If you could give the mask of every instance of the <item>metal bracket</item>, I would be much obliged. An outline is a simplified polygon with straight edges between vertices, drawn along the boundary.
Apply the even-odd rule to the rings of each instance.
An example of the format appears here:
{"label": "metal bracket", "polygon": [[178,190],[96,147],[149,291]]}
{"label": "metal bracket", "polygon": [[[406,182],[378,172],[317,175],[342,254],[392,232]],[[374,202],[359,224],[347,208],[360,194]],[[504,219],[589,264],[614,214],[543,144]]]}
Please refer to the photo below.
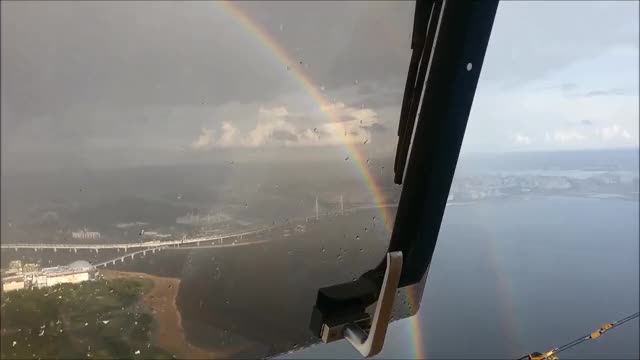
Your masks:
{"label": "metal bracket", "polygon": [[[390,319],[402,269],[403,257],[401,251],[386,253],[387,264],[378,295],[376,300],[374,283],[364,280],[359,283],[342,284],[326,289],[321,289],[319,299],[325,299],[326,301],[319,300],[312,316],[312,331],[317,331],[323,342],[327,343],[346,338],[365,358],[378,354],[382,349],[387,329]],[[375,310],[372,316],[365,311],[366,304],[376,302]],[[327,303],[332,305],[334,301],[341,310],[337,312],[332,311],[323,305]],[[368,294],[372,294],[370,300]]]}
{"label": "metal bracket", "polygon": [[369,357],[377,354],[382,350],[389,322],[393,308],[393,305],[402,269],[402,252],[399,251],[387,253],[387,265],[381,290],[368,334],[356,323],[350,323],[344,329],[344,338],[351,343],[354,348],[359,351],[362,356]]}

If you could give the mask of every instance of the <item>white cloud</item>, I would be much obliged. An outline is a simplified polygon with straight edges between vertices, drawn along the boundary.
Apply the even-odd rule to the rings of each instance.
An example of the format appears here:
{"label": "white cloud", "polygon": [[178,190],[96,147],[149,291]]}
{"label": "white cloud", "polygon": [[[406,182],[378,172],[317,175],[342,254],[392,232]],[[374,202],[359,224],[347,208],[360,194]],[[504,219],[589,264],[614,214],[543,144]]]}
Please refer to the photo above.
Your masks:
{"label": "white cloud", "polygon": [[568,144],[573,144],[581,142],[586,139],[586,136],[580,132],[574,129],[559,129],[551,132],[552,133],[546,132],[545,135],[545,141],[548,143],[554,143],[563,145]]}
{"label": "white cloud", "polygon": [[[285,107],[281,106],[269,108],[265,107],[258,107],[255,126],[244,130],[234,126],[229,122],[222,123],[218,132],[208,128],[202,128],[200,135],[191,143],[191,148],[195,150],[206,150],[215,146],[226,147],[256,147],[268,145],[303,146],[358,144],[371,143],[372,129],[386,128],[378,122],[376,111],[366,108],[355,108],[347,106],[343,103],[333,103],[322,108],[323,114],[293,114]],[[305,125],[301,127],[295,120],[300,117],[306,118]],[[327,118],[337,120],[333,122],[326,122]],[[327,112],[331,112],[331,116],[327,117]],[[350,120],[342,121],[345,117]],[[216,137],[219,132],[220,137]]]}
{"label": "white cloud", "polygon": [[234,144],[236,136],[238,130],[232,125],[228,122],[223,122],[222,127],[221,125],[222,130],[222,134],[218,140],[218,144],[222,146],[231,146]]}
{"label": "white cloud", "polygon": [[286,108],[281,106],[279,107],[267,108],[261,107],[259,108],[259,112],[260,116],[267,117],[267,118],[278,117],[278,118],[287,116],[289,114]]}
{"label": "white cloud", "polygon": [[519,133],[514,136],[514,141],[518,144],[522,144],[527,145],[531,144],[534,140],[530,137]]}
{"label": "white cloud", "polygon": [[191,148],[195,150],[205,150],[211,148],[214,144],[214,131],[210,129],[206,128],[202,128],[200,133],[196,140],[191,143]]}
{"label": "white cloud", "polygon": [[373,110],[369,108],[358,108],[345,105],[343,102],[334,102],[320,107],[320,110],[329,116],[334,122],[349,122],[354,121],[359,124],[368,125],[377,121],[377,113]]}
{"label": "white cloud", "polygon": [[611,126],[600,129],[600,133],[604,141],[609,141],[618,139],[622,138],[627,140],[631,139],[631,135],[628,131],[617,124],[614,124]]}

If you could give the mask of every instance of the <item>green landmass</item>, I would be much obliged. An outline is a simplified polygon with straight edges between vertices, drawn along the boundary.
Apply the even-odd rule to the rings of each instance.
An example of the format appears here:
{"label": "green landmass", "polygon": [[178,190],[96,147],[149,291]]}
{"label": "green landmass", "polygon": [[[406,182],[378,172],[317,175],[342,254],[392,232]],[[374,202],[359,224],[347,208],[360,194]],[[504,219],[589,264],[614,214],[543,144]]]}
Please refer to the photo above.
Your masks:
{"label": "green landmass", "polygon": [[145,292],[149,291],[153,285],[150,280],[137,278],[103,279],[75,284],[61,284],[48,288],[19,290],[2,294],[0,318],[1,343],[0,357],[4,359],[53,358],[79,359],[84,358],[156,358],[163,359],[172,358],[171,354],[152,345],[152,334],[153,318],[139,301]]}

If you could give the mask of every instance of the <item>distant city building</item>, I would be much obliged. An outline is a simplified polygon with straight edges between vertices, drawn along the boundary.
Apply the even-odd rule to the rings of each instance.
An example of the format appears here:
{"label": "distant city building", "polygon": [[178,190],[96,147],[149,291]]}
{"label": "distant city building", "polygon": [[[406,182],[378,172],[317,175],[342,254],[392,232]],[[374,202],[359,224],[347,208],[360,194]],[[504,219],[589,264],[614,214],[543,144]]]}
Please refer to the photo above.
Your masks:
{"label": "distant city building", "polygon": [[9,276],[3,276],[2,281],[2,288],[3,292],[11,291],[16,290],[23,289],[25,286],[25,282],[23,274],[16,274]]}
{"label": "distant city building", "polygon": [[100,239],[101,235],[100,232],[96,232],[90,231],[83,230],[76,232],[72,232],[72,237],[75,239],[92,239],[90,240],[96,239]]}
{"label": "distant city building", "polygon": [[142,230],[140,234],[141,236],[150,237],[154,237],[163,238],[170,237],[173,235],[169,234],[165,234],[159,233],[155,231],[146,231]]}
{"label": "distant city building", "polygon": [[[94,267],[86,261],[80,260],[65,266],[60,266],[45,268],[40,270],[36,267],[34,271],[24,271],[16,272],[15,269],[10,269],[13,273],[5,272],[2,279],[2,289],[4,292],[28,288],[39,288],[48,287],[64,283],[78,283],[94,279],[96,271]],[[25,264],[23,270],[29,265],[35,264]]]}
{"label": "distant city building", "polygon": [[190,213],[184,216],[176,218],[176,223],[186,225],[194,225],[213,224],[225,222],[231,220],[231,218],[229,215],[222,213],[209,213],[205,215],[195,214]]}
{"label": "distant city building", "polygon": [[10,261],[8,266],[9,270],[12,270],[21,272],[22,270],[22,262],[19,260],[13,260],[15,261]]}
{"label": "distant city building", "polygon": [[26,273],[31,272],[35,272],[39,270],[40,268],[41,267],[37,264],[33,263],[25,263],[22,267],[22,272]]}

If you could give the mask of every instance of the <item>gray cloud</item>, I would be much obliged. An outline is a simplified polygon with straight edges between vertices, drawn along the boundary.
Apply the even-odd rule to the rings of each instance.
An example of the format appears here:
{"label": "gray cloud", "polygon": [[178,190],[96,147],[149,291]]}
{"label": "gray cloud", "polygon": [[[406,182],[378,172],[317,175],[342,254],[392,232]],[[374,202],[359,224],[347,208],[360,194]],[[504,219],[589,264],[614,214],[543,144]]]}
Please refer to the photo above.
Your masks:
{"label": "gray cloud", "polygon": [[[517,86],[525,82],[539,79],[557,70],[576,62],[597,56],[610,49],[621,46],[629,46],[638,47],[639,37],[638,30],[638,19],[639,3],[634,1],[613,3],[592,1],[548,2],[535,2],[507,1],[500,3],[482,71],[482,78],[486,80],[499,81],[509,86]],[[545,26],[540,26],[539,19],[545,18]]]}
{"label": "gray cloud", "polygon": [[[2,2],[2,18],[3,90],[3,96],[17,112],[30,115],[64,113],[71,107],[129,107],[163,105],[216,105],[231,101],[247,102],[272,100],[284,91],[290,91],[298,86],[296,76],[257,37],[242,27],[232,14],[219,5],[206,2],[177,3],[113,2],[60,2],[14,3]],[[249,2],[238,4],[263,27],[297,60],[303,61],[309,66],[303,70],[312,82],[334,88],[353,85],[354,78],[383,80],[402,76],[407,66],[413,3],[399,2],[375,4],[357,3],[274,3]],[[281,23],[285,31],[278,31]]]}
{"label": "gray cloud", "polygon": [[299,138],[295,134],[289,131],[279,130],[275,130],[271,135],[271,139],[278,141],[295,141]]}
{"label": "gray cloud", "polygon": [[589,91],[583,94],[583,96],[588,97],[604,96],[617,95],[625,95],[626,93],[623,89],[615,88],[617,89],[597,90]]}
{"label": "gray cloud", "polygon": [[387,132],[389,129],[385,126],[379,123],[374,123],[370,125],[361,125],[360,127],[365,130],[369,132],[374,134],[376,133],[378,134]]}
{"label": "gray cloud", "polygon": [[[253,142],[263,144],[272,128],[260,127],[258,109],[285,107],[290,113],[284,118],[296,133],[281,133],[279,126],[270,136],[273,141],[287,142],[296,135],[302,144],[335,143],[336,135],[323,127],[328,120],[350,124],[369,138],[376,148],[386,145],[392,153],[409,58],[414,3],[410,2],[238,2],[233,5],[241,8],[285,50],[314,87],[326,87],[323,93],[332,104],[341,104],[330,119],[318,110],[318,103],[301,84],[300,79],[260,38],[243,27],[234,15],[217,2],[1,2],[1,81],[2,157],[18,164],[37,157],[43,164],[50,155],[66,163],[80,162],[90,149],[125,154],[120,158],[169,159],[176,148],[186,153],[202,134],[202,148],[235,144],[255,130]],[[638,2],[598,3],[501,2],[481,78],[478,95],[497,84],[521,86],[617,48],[638,47]],[[581,78],[564,79],[558,75],[549,82],[559,84],[560,95],[536,103],[534,118],[553,118],[559,109],[540,109],[565,95],[593,97],[591,103],[610,100],[604,95],[635,87],[602,81],[586,89]],[[484,113],[494,117],[498,106],[512,118],[522,117],[523,109],[516,109],[516,98],[496,104],[487,102]],[[540,123],[528,122],[515,130],[541,138]],[[605,119],[606,114],[586,113],[563,119],[576,126],[581,118]],[[501,142],[485,130],[498,127],[482,125],[479,137],[486,138],[489,147]],[[635,137],[638,119],[618,121]],[[619,109],[618,104],[593,109]],[[610,67],[600,66],[605,78]],[[546,18],[545,27],[540,27],[539,18]],[[584,109],[577,106],[566,114]],[[221,125],[226,122],[232,126],[225,130]],[[107,157],[99,156],[97,160],[107,162]],[[202,128],[214,131],[210,136]]]}
{"label": "gray cloud", "polygon": [[581,124],[586,126],[590,126],[594,124],[594,122],[590,120],[586,119],[584,119],[580,121]]}

